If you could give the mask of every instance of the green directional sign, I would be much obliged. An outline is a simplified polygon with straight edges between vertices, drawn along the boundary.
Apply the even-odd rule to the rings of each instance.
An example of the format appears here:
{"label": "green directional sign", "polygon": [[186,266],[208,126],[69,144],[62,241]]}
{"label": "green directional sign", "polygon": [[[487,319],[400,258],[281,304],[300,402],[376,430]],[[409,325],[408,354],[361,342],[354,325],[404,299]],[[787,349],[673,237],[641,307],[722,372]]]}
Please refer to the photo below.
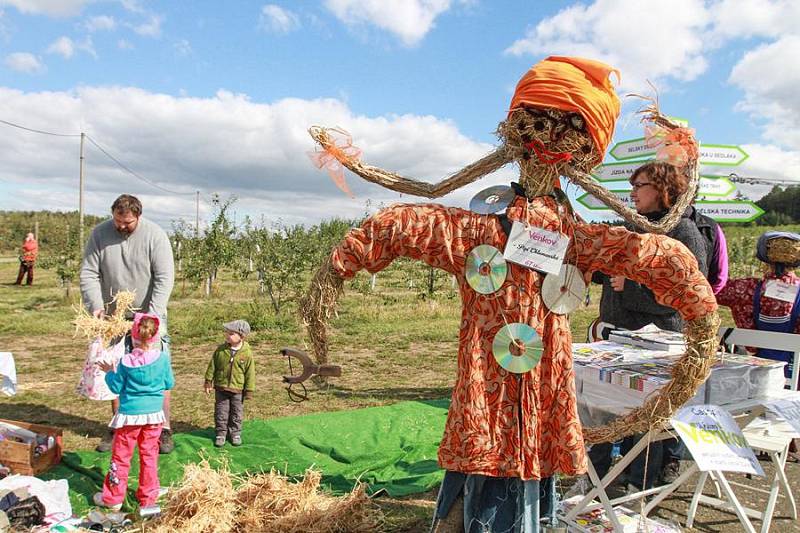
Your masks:
{"label": "green directional sign", "polygon": [[[740,147],[735,145],[700,144],[699,151],[699,163],[704,165],[725,166],[738,166],[750,156]],[[654,156],[657,151],[657,147],[647,147],[645,137],[617,142],[608,153],[617,161],[626,161]]]}
{"label": "green directional sign", "polygon": [[733,145],[725,145],[701,144],[699,150],[699,163],[704,165],[727,166],[737,166],[747,159],[749,156],[741,147]]}
{"label": "green directional sign", "polygon": [[611,148],[610,153],[613,158],[618,161],[623,161],[655,155],[656,151],[657,151],[655,147],[647,147],[645,137],[618,142]]}
{"label": "green directional sign", "polygon": [[705,196],[723,197],[731,194],[736,191],[736,187],[729,179],[725,177],[701,175],[698,185],[698,195]]}
{"label": "green directional sign", "polygon": [[753,221],[765,213],[765,212],[752,201],[706,201],[702,200],[695,203],[697,210],[701,213],[712,218],[718,222],[733,222],[744,223]]}
{"label": "green directional sign", "polygon": [[592,170],[591,174],[598,182],[621,181],[628,181],[636,169],[648,162],[652,161],[652,159],[646,159],[627,162],[618,162],[599,165]]}
{"label": "green directional sign", "polygon": [[[605,203],[588,193],[586,193],[577,198],[577,202],[579,203],[588,209],[594,211],[603,210],[610,211],[610,208]],[[610,190],[610,192],[617,196],[626,206],[633,206],[630,196],[630,190]]]}

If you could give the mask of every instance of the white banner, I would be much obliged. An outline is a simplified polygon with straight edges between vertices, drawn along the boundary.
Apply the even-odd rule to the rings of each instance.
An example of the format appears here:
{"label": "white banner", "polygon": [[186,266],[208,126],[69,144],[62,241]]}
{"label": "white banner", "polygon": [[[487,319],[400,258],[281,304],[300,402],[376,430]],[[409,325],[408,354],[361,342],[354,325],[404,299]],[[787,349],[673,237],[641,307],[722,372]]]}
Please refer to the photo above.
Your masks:
{"label": "white banner", "polygon": [[684,407],[677,411],[671,420],[672,425],[688,448],[701,471],[730,471],[748,473],[763,476],[764,472],[736,422],[728,412],[716,405],[694,405]]}

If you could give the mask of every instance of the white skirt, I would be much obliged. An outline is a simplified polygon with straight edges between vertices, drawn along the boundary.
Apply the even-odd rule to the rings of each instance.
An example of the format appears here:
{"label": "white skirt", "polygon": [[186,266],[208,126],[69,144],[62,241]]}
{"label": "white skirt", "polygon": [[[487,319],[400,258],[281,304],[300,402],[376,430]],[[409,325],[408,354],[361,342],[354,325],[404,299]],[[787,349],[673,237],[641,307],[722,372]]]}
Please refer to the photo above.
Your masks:
{"label": "white skirt", "polygon": [[166,422],[166,419],[163,410],[159,410],[158,412],[153,413],[133,415],[118,413],[113,417],[109,424],[109,427],[115,429],[127,426],[139,426],[155,424],[162,424]]}

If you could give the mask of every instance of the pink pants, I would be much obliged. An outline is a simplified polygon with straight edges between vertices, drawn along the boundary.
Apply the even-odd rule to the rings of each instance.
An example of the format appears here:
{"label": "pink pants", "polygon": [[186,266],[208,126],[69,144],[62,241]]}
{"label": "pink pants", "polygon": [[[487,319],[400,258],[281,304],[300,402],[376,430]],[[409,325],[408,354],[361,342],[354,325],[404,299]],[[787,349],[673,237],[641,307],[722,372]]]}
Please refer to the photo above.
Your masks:
{"label": "pink pants", "polygon": [[110,468],[103,485],[103,502],[108,505],[116,505],[122,503],[125,497],[131,460],[135,448],[138,443],[139,449],[140,468],[139,475],[139,487],[136,493],[137,499],[142,507],[156,504],[160,487],[158,475],[159,438],[163,424],[151,424],[139,426],[126,426],[114,430]]}

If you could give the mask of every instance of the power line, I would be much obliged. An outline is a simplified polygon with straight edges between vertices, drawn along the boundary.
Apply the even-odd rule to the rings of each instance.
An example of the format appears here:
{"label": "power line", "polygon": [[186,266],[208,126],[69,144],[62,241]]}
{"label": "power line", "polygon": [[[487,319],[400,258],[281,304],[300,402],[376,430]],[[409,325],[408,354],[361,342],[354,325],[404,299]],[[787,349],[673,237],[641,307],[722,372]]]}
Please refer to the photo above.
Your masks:
{"label": "power line", "polygon": [[[149,179],[139,174],[131,169],[112,155],[87,134],[85,136],[97,149],[121,168],[138,179],[158,189],[171,194],[180,195],[194,195],[196,192],[180,192],[171,190],[161,186]],[[81,137],[81,134],[70,134],[58,133],[26,127],[16,123],[0,119],[0,123],[26,131],[45,135],[61,137]]]}
{"label": "power line", "polygon": [[121,168],[130,174],[144,182],[156,188],[168,193],[178,195],[195,195],[195,192],[181,192],[175,191],[162,187],[151,180],[137,173],[109,153],[102,147],[90,136],[86,134],[86,138],[99,150]]}
{"label": "power line", "polygon": [[31,132],[36,133],[53,136],[62,137],[80,137],[80,134],[67,134],[57,133],[46,131],[30,128],[8,121],[0,119],[0,123],[6,124],[6,125]]}

